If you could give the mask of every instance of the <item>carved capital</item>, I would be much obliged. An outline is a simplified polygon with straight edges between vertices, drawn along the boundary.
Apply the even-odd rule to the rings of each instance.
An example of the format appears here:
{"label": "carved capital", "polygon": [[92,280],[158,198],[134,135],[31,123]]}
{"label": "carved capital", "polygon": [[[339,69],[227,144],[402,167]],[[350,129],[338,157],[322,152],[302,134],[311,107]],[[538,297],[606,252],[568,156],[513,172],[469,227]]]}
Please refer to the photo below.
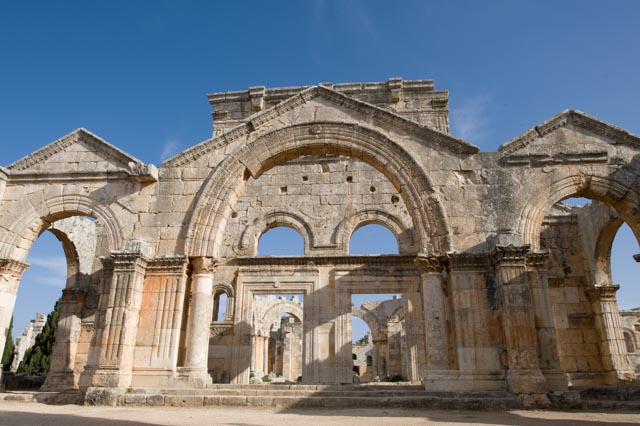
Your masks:
{"label": "carved capital", "polygon": [[451,253],[447,255],[448,265],[451,271],[462,270],[485,270],[489,268],[489,256],[485,253]]}
{"label": "carved capital", "polygon": [[492,261],[495,266],[525,266],[526,257],[530,254],[530,245],[517,246],[509,245],[507,246],[497,245],[491,253]]}
{"label": "carved capital", "polygon": [[61,302],[67,304],[75,304],[83,302],[86,296],[87,292],[86,290],[77,288],[66,288],[62,290]]}
{"label": "carved capital", "polygon": [[615,301],[615,296],[620,287],[619,285],[615,284],[611,284],[609,285],[604,285],[596,286],[592,288],[587,291],[589,297],[592,302],[599,301]]}
{"label": "carved capital", "polygon": [[215,259],[211,257],[191,257],[191,263],[193,270],[193,274],[213,274],[219,265],[219,262]]}
{"label": "carved capital", "polygon": [[[148,258],[139,252],[119,251],[113,251],[111,254],[113,265],[113,271],[131,271],[141,269],[145,269],[149,261]],[[104,266],[104,260],[103,263]]]}
{"label": "carved capital", "polygon": [[440,273],[444,271],[447,265],[447,258],[444,256],[437,256],[417,255],[415,261],[416,265],[418,268],[421,274],[428,273]]}
{"label": "carved capital", "polygon": [[10,259],[0,259],[0,274],[7,274],[13,278],[20,278],[22,275],[30,265],[16,260]]}

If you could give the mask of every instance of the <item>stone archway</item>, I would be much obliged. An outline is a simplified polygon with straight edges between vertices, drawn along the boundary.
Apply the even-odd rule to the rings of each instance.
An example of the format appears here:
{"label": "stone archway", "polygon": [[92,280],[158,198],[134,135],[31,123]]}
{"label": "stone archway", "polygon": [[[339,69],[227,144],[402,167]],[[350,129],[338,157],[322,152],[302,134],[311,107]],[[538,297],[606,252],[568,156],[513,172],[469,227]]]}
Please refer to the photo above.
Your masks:
{"label": "stone archway", "polygon": [[207,256],[218,257],[225,224],[238,197],[250,177],[257,178],[268,169],[302,155],[343,155],[352,156],[370,164],[384,174],[400,192],[414,221],[420,251],[427,253],[444,253],[451,250],[446,219],[437,197],[429,180],[413,157],[395,142],[378,132],[355,125],[323,122],[293,126],[271,132],[261,136],[224,160],[208,178],[202,188],[188,225],[185,252],[192,256]]}
{"label": "stone archway", "polygon": [[521,211],[518,228],[518,232],[522,237],[524,244],[528,244],[536,251],[540,246],[540,234],[543,220],[552,206],[563,199],[576,196],[594,199],[605,203],[616,209],[622,220],[628,223],[636,237],[640,242],[640,213],[637,206],[640,205],[640,192],[609,176],[593,176],[580,174],[562,178],[545,187],[541,187],[529,200]]}

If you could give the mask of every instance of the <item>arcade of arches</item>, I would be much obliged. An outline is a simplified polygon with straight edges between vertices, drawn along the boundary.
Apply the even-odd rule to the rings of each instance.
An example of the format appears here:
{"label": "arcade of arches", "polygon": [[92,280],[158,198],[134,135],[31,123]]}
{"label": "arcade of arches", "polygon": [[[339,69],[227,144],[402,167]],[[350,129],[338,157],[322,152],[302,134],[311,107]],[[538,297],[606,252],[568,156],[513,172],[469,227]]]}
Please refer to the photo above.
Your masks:
{"label": "arcade of arches", "polygon": [[[581,112],[564,111],[501,146],[497,152],[486,152],[449,134],[448,92],[435,89],[433,81],[393,79],[383,82],[247,90],[209,95],[214,121],[213,137],[156,166],[144,163],[81,128],[0,170],[0,348],[4,342],[27,255],[38,234],[48,229],[75,237],[63,239],[70,273],[62,299],[60,323],[47,389],[116,395],[131,387],[203,387],[213,382],[249,384],[252,372],[275,369],[288,379],[313,384],[351,383],[353,378],[352,315],[362,316],[372,328],[372,339],[381,343],[369,366],[384,374],[392,367],[408,380],[423,383],[426,391],[502,390],[518,394],[543,394],[573,386],[623,383],[637,379],[638,358],[628,353],[639,350],[640,318],[632,312],[620,317],[610,270],[611,243],[622,222],[640,238],[640,137]],[[350,235],[365,224],[381,224],[397,237],[398,255],[349,255]],[[258,242],[263,232],[281,225],[297,231],[303,239],[303,254],[295,256],[258,256]],[[401,294],[393,317],[371,319],[371,312],[350,306],[352,294]],[[400,359],[382,358],[384,341],[388,341],[396,322],[402,336]],[[81,235],[76,215],[96,219],[89,236]],[[594,200],[583,207],[560,203],[571,196]],[[80,248],[77,242],[92,240],[94,249]]]}

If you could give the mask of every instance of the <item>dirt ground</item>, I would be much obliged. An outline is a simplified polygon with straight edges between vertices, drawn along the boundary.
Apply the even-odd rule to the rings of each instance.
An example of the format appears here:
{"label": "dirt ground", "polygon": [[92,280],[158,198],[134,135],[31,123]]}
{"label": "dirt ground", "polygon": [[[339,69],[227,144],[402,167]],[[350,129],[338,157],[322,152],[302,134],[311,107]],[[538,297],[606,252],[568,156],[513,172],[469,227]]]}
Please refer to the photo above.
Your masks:
{"label": "dirt ground", "polygon": [[0,401],[0,425],[93,425],[111,425],[126,426],[149,425],[276,425],[280,426],[341,425],[443,425],[447,424],[462,425],[510,425],[543,426],[588,425],[640,425],[640,412],[548,411],[524,411],[488,412],[388,409],[339,409],[278,411],[271,409],[225,408],[196,408],[106,407],[89,407],[72,405],[56,406],[24,402]]}

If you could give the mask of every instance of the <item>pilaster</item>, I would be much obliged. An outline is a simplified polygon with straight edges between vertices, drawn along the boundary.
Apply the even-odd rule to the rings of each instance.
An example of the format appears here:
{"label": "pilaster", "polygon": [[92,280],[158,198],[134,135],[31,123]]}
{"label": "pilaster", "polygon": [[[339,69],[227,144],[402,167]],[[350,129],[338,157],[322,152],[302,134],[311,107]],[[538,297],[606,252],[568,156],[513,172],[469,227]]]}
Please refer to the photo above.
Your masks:
{"label": "pilaster", "polygon": [[[103,288],[97,314],[97,332],[96,341],[98,345],[85,370],[90,377],[90,386],[101,388],[125,388],[131,385],[133,358],[143,291],[144,275],[149,261],[141,252],[113,251],[110,257],[102,258],[103,264]],[[81,377],[81,386],[84,381]]]}
{"label": "pilaster", "polygon": [[427,375],[429,370],[448,370],[450,365],[449,356],[449,350],[448,333],[446,319],[446,307],[447,303],[446,284],[444,277],[446,262],[445,257],[431,256],[418,256],[415,261],[420,272],[422,288],[423,316],[426,352],[426,365]]}
{"label": "pilaster", "polygon": [[626,349],[619,312],[615,295],[619,288],[619,285],[602,285],[592,288],[588,292],[596,319],[596,326],[598,330],[600,338],[600,346],[603,356],[603,365],[605,369],[611,373],[611,384],[621,381],[627,381],[635,379],[637,376],[630,362]]}
{"label": "pilaster", "polygon": [[565,390],[569,387],[566,374],[562,371],[556,333],[556,329],[549,289],[546,263],[549,258],[549,252],[526,253],[525,260],[528,280],[532,296],[539,349],[539,360],[541,370],[551,390]]}
{"label": "pilaster", "polygon": [[504,346],[506,351],[508,364],[507,381],[510,390],[515,393],[526,394],[542,394],[548,391],[547,383],[540,369],[537,332],[536,328],[533,301],[527,275],[526,264],[526,258],[530,251],[530,246],[496,246],[492,254],[492,258],[496,274],[503,314]]}

